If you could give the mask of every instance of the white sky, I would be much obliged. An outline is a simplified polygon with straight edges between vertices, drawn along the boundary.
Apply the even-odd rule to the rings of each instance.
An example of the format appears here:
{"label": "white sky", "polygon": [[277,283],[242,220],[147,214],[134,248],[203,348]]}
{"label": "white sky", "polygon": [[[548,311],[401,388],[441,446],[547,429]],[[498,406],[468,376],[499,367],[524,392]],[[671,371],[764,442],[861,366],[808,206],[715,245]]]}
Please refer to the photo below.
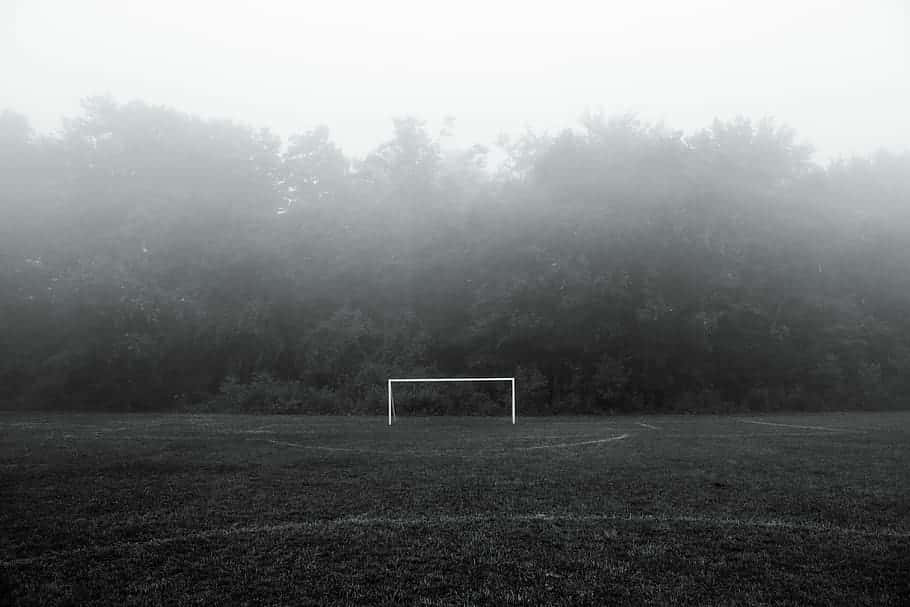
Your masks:
{"label": "white sky", "polygon": [[818,151],[817,160],[886,148],[902,151],[910,146],[910,0],[658,0],[519,2],[489,0],[257,1],[0,0],[0,107],[25,113],[42,132],[58,128],[61,116],[78,114],[80,98],[109,93],[121,102],[136,98],[205,116],[231,118],[286,135],[324,123],[348,154],[361,155],[391,135],[391,117],[414,114],[438,129],[447,114],[455,117],[458,144],[492,143],[498,133],[574,126],[585,108],[635,112],[646,121],[665,120],[668,125],[688,132],[709,125],[713,118],[770,115],[796,128]]}

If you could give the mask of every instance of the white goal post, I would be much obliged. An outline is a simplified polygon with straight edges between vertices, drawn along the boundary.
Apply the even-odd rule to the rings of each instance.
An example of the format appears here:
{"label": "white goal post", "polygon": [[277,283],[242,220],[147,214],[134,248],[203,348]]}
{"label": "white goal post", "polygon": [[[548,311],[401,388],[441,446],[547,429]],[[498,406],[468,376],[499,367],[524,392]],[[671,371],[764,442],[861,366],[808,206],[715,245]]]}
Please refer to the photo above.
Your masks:
{"label": "white goal post", "polygon": [[515,377],[478,377],[476,378],[392,378],[388,379],[388,423],[391,427],[395,415],[394,411],[393,388],[393,383],[412,383],[435,382],[510,382],[511,390],[511,412],[512,424],[516,424],[516,402],[515,381]]}

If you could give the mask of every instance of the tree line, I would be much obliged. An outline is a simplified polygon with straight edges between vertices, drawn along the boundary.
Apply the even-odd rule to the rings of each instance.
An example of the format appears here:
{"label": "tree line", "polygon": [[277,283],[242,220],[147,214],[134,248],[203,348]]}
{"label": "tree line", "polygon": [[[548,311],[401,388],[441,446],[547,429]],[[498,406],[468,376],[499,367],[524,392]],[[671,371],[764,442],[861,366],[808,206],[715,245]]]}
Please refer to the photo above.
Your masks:
{"label": "tree line", "polygon": [[[690,135],[631,116],[585,115],[578,128],[502,139],[503,165],[488,167],[489,150],[481,146],[453,150],[416,118],[395,119],[390,139],[362,158],[347,157],[322,126],[287,138],[231,121],[208,120],[140,102],[120,103],[105,97],[85,100],[82,111],[53,134],[35,134],[26,118],[9,110],[0,115],[0,399],[7,408],[140,411],[164,409],[382,414],[388,376],[515,374],[523,413],[694,412],[905,408],[910,375],[910,154],[881,153],[818,165],[792,130],[769,119],[720,121]],[[408,387],[409,408],[424,413],[492,413],[505,411],[505,399],[493,387]]]}

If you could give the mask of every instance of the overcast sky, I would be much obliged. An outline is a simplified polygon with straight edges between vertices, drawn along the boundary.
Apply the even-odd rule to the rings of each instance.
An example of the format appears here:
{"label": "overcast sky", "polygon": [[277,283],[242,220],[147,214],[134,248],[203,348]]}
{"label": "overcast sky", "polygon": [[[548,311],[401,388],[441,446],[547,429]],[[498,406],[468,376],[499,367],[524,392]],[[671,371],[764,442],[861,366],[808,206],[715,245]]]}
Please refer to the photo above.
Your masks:
{"label": "overcast sky", "polygon": [[841,155],[870,153],[879,147],[905,151],[910,145],[910,0],[626,0],[621,2],[454,0],[444,2],[391,0],[310,2],[305,0],[209,1],[181,0],[0,0],[0,106],[26,114],[41,132],[59,128],[61,116],[77,114],[82,97],[108,93],[120,101],[138,99],[205,116],[231,118],[286,135],[324,123],[347,153],[360,156],[391,135],[391,117],[414,114],[438,129],[447,115],[456,117],[457,144],[491,143],[499,133],[574,126],[585,108],[637,112],[641,118],[690,132],[718,118],[773,116],[797,129],[801,137],[816,147],[820,161]]}

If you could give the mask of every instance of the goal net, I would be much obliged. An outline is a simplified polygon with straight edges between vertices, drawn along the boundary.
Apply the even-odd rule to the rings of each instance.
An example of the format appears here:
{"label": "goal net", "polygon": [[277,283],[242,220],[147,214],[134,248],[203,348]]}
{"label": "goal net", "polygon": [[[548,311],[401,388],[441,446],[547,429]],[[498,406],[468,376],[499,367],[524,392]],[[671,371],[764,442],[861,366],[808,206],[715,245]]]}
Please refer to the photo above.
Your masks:
{"label": "goal net", "polygon": [[392,425],[393,421],[396,417],[393,387],[396,384],[409,383],[407,384],[422,383],[463,382],[508,382],[510,387],[511,395],[511,415],[512,423],[516,424],[516,402],[515,381],[515,377],[477,377],[473,378],[390,378],[388,381],[388,424]]}

